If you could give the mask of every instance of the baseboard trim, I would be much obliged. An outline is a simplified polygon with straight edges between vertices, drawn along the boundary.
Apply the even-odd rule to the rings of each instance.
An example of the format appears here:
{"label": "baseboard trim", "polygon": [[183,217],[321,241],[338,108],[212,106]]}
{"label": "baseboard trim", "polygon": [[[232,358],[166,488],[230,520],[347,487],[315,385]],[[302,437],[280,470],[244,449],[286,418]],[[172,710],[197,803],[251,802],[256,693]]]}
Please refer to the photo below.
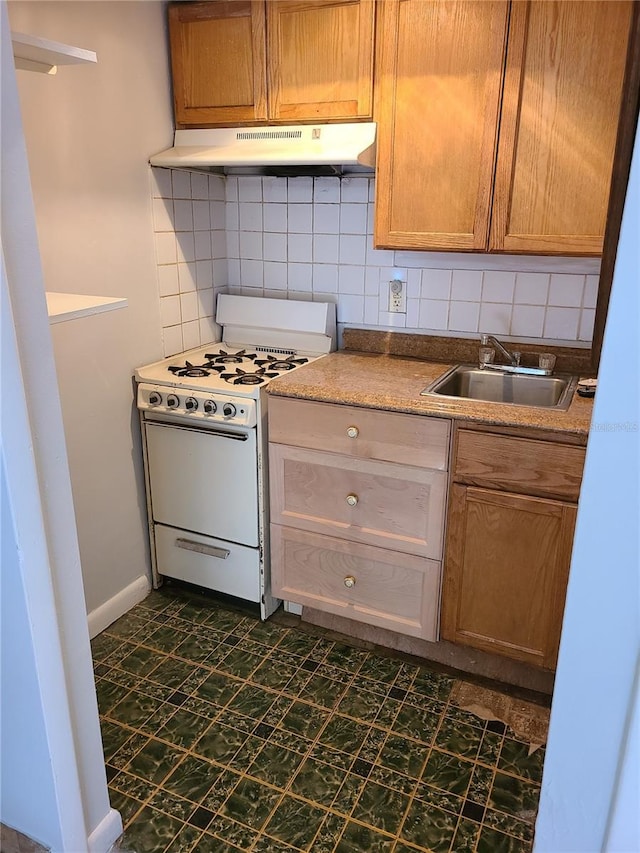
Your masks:
{"label": "baseboard trim", "polygon": [[90,834],[87,842],[89,853],[107,853],[122,834],[123,830],[122,818],[119,812],[115,809],[111,808],[106,816]]}
{"label": "baseboard trim", "polygon": [[144,599],[151,588],[149,579],[146,575],[142,575],[110,599],[88,614],[88,620],[89,634],[92,639],[135,605]]}

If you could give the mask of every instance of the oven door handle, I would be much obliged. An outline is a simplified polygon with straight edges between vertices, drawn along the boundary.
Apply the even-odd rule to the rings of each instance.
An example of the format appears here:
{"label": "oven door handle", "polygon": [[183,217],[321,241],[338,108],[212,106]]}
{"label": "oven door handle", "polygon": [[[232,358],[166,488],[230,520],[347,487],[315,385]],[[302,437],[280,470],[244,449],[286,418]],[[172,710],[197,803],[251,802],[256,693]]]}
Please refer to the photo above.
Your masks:
{"label": "oven door handle", "polygon": [[249,435],[244,432],[236,432],[228,431],[211,426],[205,423],[201,427],[200,423],[194,423],[187,425],[175,422],[170,422],[145,416],[145,422],[151,425],[164,428],[181,430],[189,432],[197,432],[238,441],[244,442],[249,439]]}
{"label": "oven door handle", "polygon": [[187,550],[222,559],[227,559],[230,554],[230,550],[197,542],[182,538],[177,538],[175,541],[175,546],[182,549]]}

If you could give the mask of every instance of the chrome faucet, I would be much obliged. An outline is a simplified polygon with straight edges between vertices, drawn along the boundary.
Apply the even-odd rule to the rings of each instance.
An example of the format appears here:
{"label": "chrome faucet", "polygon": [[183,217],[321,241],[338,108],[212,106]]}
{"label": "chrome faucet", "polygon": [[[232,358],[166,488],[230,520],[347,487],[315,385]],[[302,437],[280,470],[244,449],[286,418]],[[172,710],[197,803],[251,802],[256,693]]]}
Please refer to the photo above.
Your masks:
{"label": "chrome faucet", "polygon": [[519,351],[509,352],[493,335],[482,334],[481,341],[482,346],[487,346],[491,344],[497,348],[498,350],[511,366],[516,367],[520,365],[521,354]]}
{"label": "chrome faucet", "polygon": [[539,375],[550,376],[553,372],[553,368],[531,367],[523,367],[520,363],[522,353],[518,351],[509,352],[493,335],[482,334],[481,339],[481,346],[486,346],[493,345],[502,355],[508,364],[485,363],[481,365],[484,369],[508,373]]}

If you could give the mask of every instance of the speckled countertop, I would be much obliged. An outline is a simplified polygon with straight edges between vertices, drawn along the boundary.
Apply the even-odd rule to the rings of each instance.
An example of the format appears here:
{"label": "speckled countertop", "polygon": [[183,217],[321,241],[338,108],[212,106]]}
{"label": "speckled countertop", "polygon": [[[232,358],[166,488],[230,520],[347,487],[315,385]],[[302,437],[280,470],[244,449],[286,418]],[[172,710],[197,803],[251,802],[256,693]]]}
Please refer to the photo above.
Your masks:
{"label": "speckled countertop", "polygon": [[443,416],[487,425],[525,427],[583,437],[586,443],[594,401],[575,395],[567,411],[457,399],[420,396],[420,392],[453,365],[383,354],[339,351],[329,355],[270,382],[267,388],[268,394],[311,400],[433,416]]}

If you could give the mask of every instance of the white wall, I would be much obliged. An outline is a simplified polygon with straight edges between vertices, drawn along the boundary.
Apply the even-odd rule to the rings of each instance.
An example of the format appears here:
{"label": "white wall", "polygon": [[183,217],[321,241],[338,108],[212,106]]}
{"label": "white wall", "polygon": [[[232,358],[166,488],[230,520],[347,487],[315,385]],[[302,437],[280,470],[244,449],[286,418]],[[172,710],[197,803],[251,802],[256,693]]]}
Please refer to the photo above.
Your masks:
{"label": "white wall", "polygon": [[[71,473],[87,608],[92,613],[127,588],[144,595],[148,554],[141,458],[131,378],[134,367],[162,357],[160,310],[154,251],[149,156],[171,143],[172,131],[165,6],[162,2],[10,2],[11,28],[97,51],[98,63],[90,66],[60,67],[56,76],[17,71],[46,290],[127,297],[128,309],[52,326],[52,332]],[[122,600],[121,611],[135,602]],[[105,621],[121,614],[113,611]]]}
{"label": "white wall", "polygon": [[[599,371],[599,380],[585,465],[557,671],[536,836],[535,853],[589,853],[603,849],[618,776],[623,770],[624,749],[631,749],[635,741],[628,733],[640,647],[639,509],[640,505],[640,320],[638,286],[640,279],[640,138],[638,134],[627,195]],[[637,800],[630,811],[624,812],[624,794],[630,791],[623,786],[612,838],[634,838],[632,846],[606,847],[617,853],[635,853],[640,847],[640,831]]]}
{"label": "white wall", "polygon": [[2,721],[0,729],[0,790],[2,794],[1,818],[6,824],[29,832],[32,838],[60,849],[62,840],[52,768],[47,759],[49,748],[45,722],[45,715],[39,688],[34,650],[29,621],[29,613],[22,584],[21,569],[4,467],[0,465],[1,490],[0,495],[1,524],[0,535],[2,573],[0,598],[3,641],[0,647],[0,716]]}
{"label": "white wall", "polygon": [[3,534],[1,639],[2,653],[2,775],[1,820],[61,852],[106,851],[123,829],[119,814],[110,808],[104,767],[68,465],[39,254],[25,143],[22,130],[6,6],[0,6],[1,51],[0,190],[2,247],[0,333],[2,376],[1,441]]}

